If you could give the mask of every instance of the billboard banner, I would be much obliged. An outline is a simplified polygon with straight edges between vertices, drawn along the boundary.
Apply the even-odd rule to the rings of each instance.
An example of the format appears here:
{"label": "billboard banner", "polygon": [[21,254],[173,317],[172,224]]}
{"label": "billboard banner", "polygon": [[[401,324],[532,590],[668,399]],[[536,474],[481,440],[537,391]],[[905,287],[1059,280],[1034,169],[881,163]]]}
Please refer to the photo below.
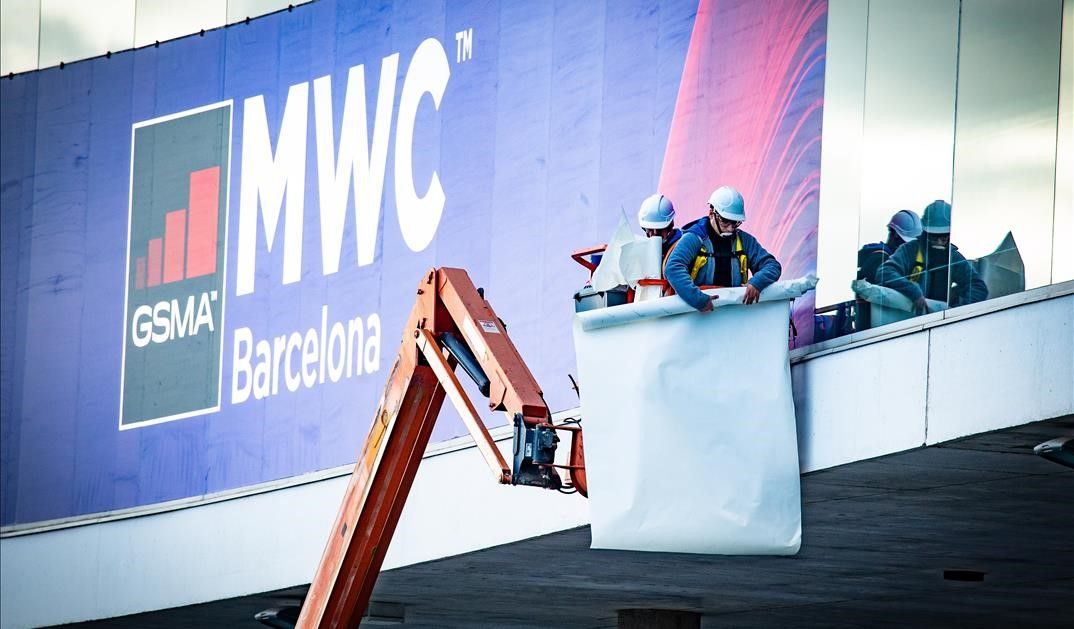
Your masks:
{"label": "billboard banner", "polygon": [[[569,257],[573,250],[606,241],[623,211],[632,219],[640,201],[660,188],[689,216],[717,184],[739,185],[755,212],[745,226],[799,275],[814,267],[826,2],[680,0],[578,3],[356,3],[327,0],[198,35],[0,81],[2,332],[0,336],[0,524],[7,526],[99,513],[214,493],[352,463],[360,450],[421,275],[432,266],[464,267],[500,314],[555,411],[578,405],[567,375],[575,372],[570,332],[574,293],[588,277]],[[432,438],[443,441],[466,432],[447,409]]]}

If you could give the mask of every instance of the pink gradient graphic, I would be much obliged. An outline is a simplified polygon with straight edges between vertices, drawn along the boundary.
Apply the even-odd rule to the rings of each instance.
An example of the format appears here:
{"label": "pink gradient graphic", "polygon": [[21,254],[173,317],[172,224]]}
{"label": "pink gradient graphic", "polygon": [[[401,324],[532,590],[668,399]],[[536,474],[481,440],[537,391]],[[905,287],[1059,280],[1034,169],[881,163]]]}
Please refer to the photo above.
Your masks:
{"label": "pink gradient graphic", "polygon": [[[744,227],[783,263],[783,280],[815,272],[826,29],[827,1],[762,0],[744,1],[701,0],[686,60],[658,188],[675,202],[682,224],[706,214],[708,194],[722,183],[736,187],[745,198],[747,217]],[[812,339],[813,293],[794,303],[794,318],[798,333],[796,345],[809,344]]]}
{"label": "pink gradient graphic", "polygon": [[146,286],[150,287],[157,286],[161,283],[162,267],[162,237],[148,240],[147,253],[147,271]]}
{"label": "pink gradient graphic", "polygon": [[186,237],[186,217],[187,213],[185,209],[179,209],[165,214],[163,277],[162,282],[167,283],[183,280],[183,256]]}

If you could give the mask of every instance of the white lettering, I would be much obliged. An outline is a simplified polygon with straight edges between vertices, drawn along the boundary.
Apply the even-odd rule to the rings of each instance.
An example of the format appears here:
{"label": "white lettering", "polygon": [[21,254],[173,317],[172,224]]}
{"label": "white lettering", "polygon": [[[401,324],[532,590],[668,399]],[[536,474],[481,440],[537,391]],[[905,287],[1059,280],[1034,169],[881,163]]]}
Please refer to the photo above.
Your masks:
{"label": "white lettering", "polygon": [[302,351],[302,362],[301,373],[303,385],[308,389],[317,383],[317,372],[313,369],[318,363],[319,346],[317,332],[311,327],[306,333],[303,344]]}
{"label": "white lettering", "polygon": [[418,108],[423,95],[427,93],[432,96],[434,107],[438,110],[451,73],[444,48],[438,40],[430,38],[423,41],[416,50],[408,69],[401,93],[397,126],[395,150],[395,193],[398,219],[403,238],[410,249],[416,252],[424,250],[431,242],[436,233],[446,201],[446,197],[435,169],[425,196],[420,198],[415,187],[413,169],[413,138]]}
{"label": "white lettering", "polygon": [[[163,343],[173,340],[198,335],[204,326],[211,332],[215,331],[211,302],[215,295],[215,291],[203,293],[199,296],[189,295],[181,307],[179,298],[158,302],[153,305],[140,305],[135,309],[132,319],[132,341],[137,348],[145,347],[150,343]],[[195,310],[195,300],[197,296],[197,305]]]}
{"label": "white lettering", "polygon": [[[327,305],[323,305],[321,311],[320,339],[322,339],[322,343],[327,343],[327,318],[328,314],[327,309]],[[325,380],[325,365],[326,357],[328,352],[326,348],[319,352],[319,383],[323,384]]]}
{"label": "white lettering", "polygon": [[328,371],[331,382],[338,382],[344,372],[345,363],[344,358],[344,345],[345,333],[342,323],[337,322],[332,325],[328,346]]}
{"label": "white lettering", "polygon": [[170,302],[162,301],[156,304],[153,308],[153,331],[151,337],[152,343],[162,343],[169,340],[171,333],[169,312]]}
{"label": "white lettering", "polygon": [[[188,296],[184,309],[180,310],[178,300],[173,298],[170,303],[170,328],[174,331],[175,337],[182,338],[188,334],[193,335],[195,326],[194,313],[194,295]],[[208,316],[211,326],[211,312]],[[199,321],[200,319],[200,307],[199,309]]]}
{"label": "white lettering", "polygon": [[254,287],[259,204],[264,224],[266,249],[272,251],[286,188],[283,254],[283,284],[289,284],[300,280],[304,200],[308,97],[308,83],[303,82],[290,87],[282,119],[276,151],[272,151],[263,95],[247,98],[244,105],[243,137],[236,295],[252,294]]}
{"label": "white lettering", "polygon": [[[313,81],[314,132],[316,149],[322,272],[325,276],[339,272],[347,217],[353,203],[356,262],[359,267],[372,264],[375,259],[398,80],[400,55],[395,53],[382,58],[374,112],[368,112],[365,68],[362,63],[349,68],[341,112],[335,111],[331,76],[320,76]],[[272,145],[264,95],[245,98],[243,112],[239,218],[235,290],[238,296],[254,293],[258,255],[273,251],[282,230],[282,284],[301,281],[308,128],[309,82],[302,82],[290,86],[279,125],[278,140]],[[443,45],[436,39],[428,38],[416,48],[402,83],[396,124],[394,189],[398,222],[403,240],[412,251],[425,251],[436,235],[446,203],[446,195],[435,166],[420,195],[414,172],[414,138],[419,108],[426,93],[431,96],[433,108],[438,112],[452,72]],[[472,54],[472,41],[456,40],[466,54]]]}
{"label": "white lettering", "polygon": [[250,363],[253,338],[250,329],[246,327],[241,327],[234,330],[233,372],[231,401],[233,405],[245,402],[249,397],[252,380]]}
{"label": "white lettering", "polygon": [[271,352],[269,342],[262,340],[257,343],[256,348],[258,363],[254,370],[253,377],[253,385],[254,397],[259,400],[267,397],[270,393],[270,358]]}
{"label": "white lettering", "polygon": [[348,347],[346,365],[347,376],[356,375],[361,375],[362,371],[361,353],[363,344],[363,338],[362,321],[360,317],[357,317],[348,322]]}
{"label": "white lettering", "polygon": [[[210,332],[214,332],[214,325],[209,302],[207,295],[203,294],[201,300],[200,298],[196,317],[191,330],[191,334],[196,334],[202,325],[207,325]],[[188,311],[194,301],[192,297],[188,302]]]}
{"label": "white lettering", "polygon": [[323,274],[328,275],[338,271],[344,223],[353,179],[358,266],[370,265],[374,260],[385,172],[399,55],[393,54],[384,58],[381,67],[372,141],[368,138],[364,65],[356,65],[349,70],[341,124],[338,158],[334,158],[335,145],[330,76],[324,76],[314,80],[315,124],[319,184]]}
{"label": "white lettering", "polygon": [[139,348],[145,347],[149,344],[151,336],[152,324],[150,319],[152,314],[152,308],[146,304],[136,307],[131,328],[133,344]]}
{"label": "white lettering", "polygon": [[297,391],[301,383],[300,373],[297,371],[292,372],[292,364],[293,352],[301,347],[302,339],[301,333],[294,332],[288,337],[286,355],[284,360],[285,366],[285,382],[288,390],[292,392]]}
{"label": "white lettering", "polygon": [[[279,393],[281,374],[288,391],[295,392],[301,388],[310,389],[327,380],[333,383],[363,373],[379,371],[380,355],[380,316],[375,313],[370,314],[363,325],[362,317],[328,323],[328,306],[322,306],[322,321],[320,327],[310,327],[304,333],[296,331],[256,342],[249,328],[237,328],[234,333],[232,389],[232,404],[241,404],[252,398],[259,400]],[[353,362],[354,374],[350,373]]]}
{"label": "white lettering", "polygon": [[273,351],[273,365],[272,370],[273,374],[272,385],[272,395],[279,393],[279,381],[281,370],[281,360],[285,350],[287,337],[284,335],[274,338]]}
{"label": "white lettering", "polygon": [[367,331],[365,343],[365,373],[371,373],[379,370],[380,360],[380,321],[378,313],[371,313],[367,319]]}

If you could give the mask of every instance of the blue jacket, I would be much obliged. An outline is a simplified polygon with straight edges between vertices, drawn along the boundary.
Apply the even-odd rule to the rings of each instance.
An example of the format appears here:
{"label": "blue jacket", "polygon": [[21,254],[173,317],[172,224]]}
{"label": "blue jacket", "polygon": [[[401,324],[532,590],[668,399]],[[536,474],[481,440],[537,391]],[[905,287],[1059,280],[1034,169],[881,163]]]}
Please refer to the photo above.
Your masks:
{"label": "blue jacket", "polygon": [[[926,235],[922,234],[919,238],[905,243],[881,265],[877,273],[877,280],[879,284],[896,290],[913,301],[923,297],[947,302],[947,294],[924,294],[930,285],[930,274],[936,270],[936,266],[928,260],[928,244]],[[950,307],[958,306],[985,300],[988,296],[987,286],[973,267],[952,243],[950,247],[950,266],[948,279],[950,287]],[[924,264],[918,277],[911,280],[920,251]]]}
{"label": "blue jacket", "polygon": [[[716,260],[709,256],[695,278],[691,280],[690,271],[702,247],[711,254],[714,248],[708,232],[708,218],[704,217],[684,226],[682,235],[667,257],[664,270],[665,278],[678,295],[691,306],[700,310],[710,298],[696,287],[714,284]],[[779,262],[761,246],[753,236],[742,230],[738,230],[743,252],[746,257],[749,270],[752,275],[748,282],[760,292],[779,279],[782,270]],[[740,286],[741,278],[738,258],[732,257],[727,263],[732,265],[731,286]]]}

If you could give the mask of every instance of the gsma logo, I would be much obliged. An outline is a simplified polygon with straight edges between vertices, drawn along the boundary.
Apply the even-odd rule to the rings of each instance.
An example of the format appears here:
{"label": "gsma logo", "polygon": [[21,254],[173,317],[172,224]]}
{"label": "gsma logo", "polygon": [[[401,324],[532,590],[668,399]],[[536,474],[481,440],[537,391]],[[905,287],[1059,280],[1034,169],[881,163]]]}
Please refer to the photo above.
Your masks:
{"label": "gsma logo", "polygon": [[220,406],[227,212],[232,112],[231,100],[135,124],[132,131],[130,198],[128,230],[124,341],[120,403],[120,430],[216,411]]}

